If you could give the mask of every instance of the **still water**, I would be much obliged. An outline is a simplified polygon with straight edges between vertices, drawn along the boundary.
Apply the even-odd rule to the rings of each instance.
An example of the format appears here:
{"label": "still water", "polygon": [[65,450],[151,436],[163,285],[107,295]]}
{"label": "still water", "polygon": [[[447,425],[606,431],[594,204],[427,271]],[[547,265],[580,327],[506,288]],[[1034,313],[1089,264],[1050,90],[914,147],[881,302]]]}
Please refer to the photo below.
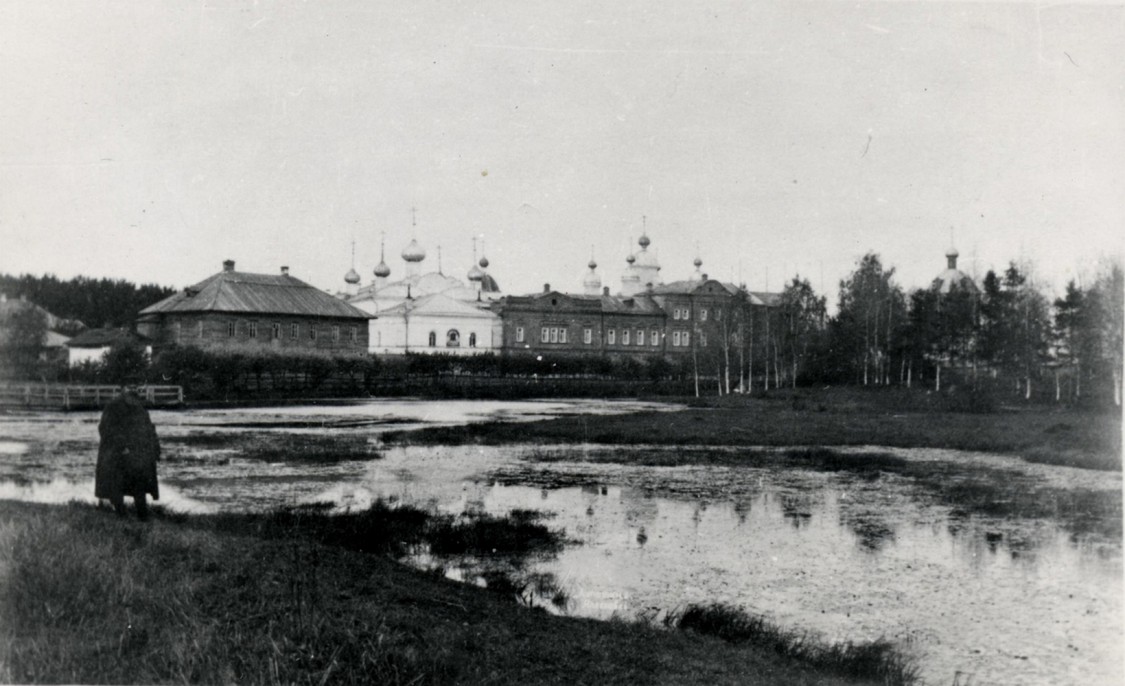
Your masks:
{"label": "still water", "polygon": [[[659,617],[689,603],[723,601],[766,616],[783,627],[810,631],[828,640],[891,639],[917,658],[927,684],[1122,684],[1122,541],[1069,533],[1054,521],[959,515],[925,497],[909,479],[889,476],[873,480],[847,473],[787,468],[628,466],[582,462],[583,452],[605,448],[581,445],[551,448],[553,462],[533,461],[544,449],[527,446],[416,448],[378,447],[380,431],[434,421],[452,423],[502,416],[513,420],[558,412],[621,411],[636,405],[551,403],[381,403],[356,407],[220,412],[154,413],[169,459],[161,466],[162,498],[172,509],[215,511],[320,501],[358,509],[381,497],[455,513],[471,510],[502,514],[516,508],[545,511],[547,526],[564,531],[571,543],[556,556],[526,561],[524,571],[552,576],[566,596],[555,610],[585,616]],[[55,501],[90,498],[96,415],[28,415],[0,419],[0,497]],[[205,445],[177,438],[262,431],[365,435],[379,448],[383,459],[346,461],[328,465],[243,459],[221,441]],[[1121,490],[1120,475],[1026,464],[1017,460],[948,451],[882,449],[906,459],[988,464],[1038,477],[1058,487]],[[483,569],[508,561],[481,559],[436,560],[420,554],[412,562],[420,566],[442,565],[450,575],[472,580]]]}

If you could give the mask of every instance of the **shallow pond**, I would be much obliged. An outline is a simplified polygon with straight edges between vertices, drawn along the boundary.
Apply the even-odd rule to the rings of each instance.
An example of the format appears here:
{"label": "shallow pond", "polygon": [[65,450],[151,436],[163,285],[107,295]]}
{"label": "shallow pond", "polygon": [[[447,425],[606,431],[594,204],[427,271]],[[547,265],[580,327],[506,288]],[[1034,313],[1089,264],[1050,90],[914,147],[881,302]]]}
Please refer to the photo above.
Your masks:
{"label": "shallow pond", "polygon": [[[647,467],[583,462],[583,455],[612,449],[602,446],[553,447],[550,461],[534,461],[545,451],[524,446],[384,448],[377,441],[381,429],[436,417],[451,423],[498,414],[471,402],[458,416],[416,406],[413,412],[263,410],[228,413],[155,413],[169,459],[161,468],[163,499],[171,508],[203,510],[256,508],[328,500],[340,507],[363,508],[380,497],[456,513],[472,510],[501,514],[518,508],[545,511],[549,527],[563,530],[572,543],[555,556],[515,562],[504,559],[432,559],[421,553],[411,561],[418,566],[441,566],[452,576],[477,582],[485,570],[516,567],[529,578],[552,578],[541,599],[529,592],[524,601],[577,615],[654,619],[689,603],[723,601],[766,616],[783,627],[813,632],[828,640],[891,639],[917,658],[927,684],[1121,684],[1122,562],[1120,539],[1068,532],[1057,520],[964,515],[929,497],[910,478],[794,468],[693,466]],[[43,415],[0,419],[0,497],[63,501],[74,495],[89,499],[97,416]],[[328,464],[247,459],[225,439],[254,433],[264,423],[269,431],[352,436],[371,443],[382,459],[342,460]],[[880,449],[903,459],[989,466],[1022,478],[1034,477],[1060,488],[1121,491],[1121,475],[1026,464],[1013,459],[945,451]],[[549,405],[500,408],[511,418],[554,412]],[[561,404],[564,412],[611,411],[622,408]]]}

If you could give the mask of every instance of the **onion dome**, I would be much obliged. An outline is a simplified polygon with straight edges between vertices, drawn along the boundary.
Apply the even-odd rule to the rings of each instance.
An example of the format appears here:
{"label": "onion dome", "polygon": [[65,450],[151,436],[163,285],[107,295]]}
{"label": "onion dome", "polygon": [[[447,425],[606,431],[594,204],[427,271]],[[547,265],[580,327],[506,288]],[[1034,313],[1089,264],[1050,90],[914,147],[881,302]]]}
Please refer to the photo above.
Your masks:
{"label": "onion dome", "polygon": [[698,257],[696,257],[693,262],[694,266],[698,269],[702,264],[702,260]]}
{"label": "onion dome", "polygon": [[467,277],[469,281],[476,282],[483,280],[484,273],[477,265],[473,265],[468,272]]}
{"label": "onion dome", "polygon": [[385,261],[381,260],[379,264],[375,267],[374,272],[375,277],[383,278],[390,276],[391,271]]}
{"label": "onion dome", "polygon": [[361,279],[360,275],[356,272],[354,268],[351,268],[345,275],[344,279],[347,284],[356,284],[360,283]]}
{"label": "onion dome", "polygon": [[588,268],[594,271],[597,267],[597,263],[592,258],[588,264]]}
{"label": "onion dome", "polygon": [[479,266],[483,269],[487,269],[490,263],[486,256],[482,256],[479,262]]}
{"label": "onion dome", "polygon": [[629,254],[626,258],[627,263],[631,265],[636,261],[636,257],[632,254]]}
{"label": "onion dome", "polygon": [[406,248],[402,252],[401,256],[404,261],[414,263],[422,262],[426,256],[426,251],[417,243],[416,239],[412,239]]}
{"label": "onion dome", "polygon": [[647,234],[642,234],[638,241],[638,243],[642,249],[646,249],[650,244],[650,240],[647,236]]}

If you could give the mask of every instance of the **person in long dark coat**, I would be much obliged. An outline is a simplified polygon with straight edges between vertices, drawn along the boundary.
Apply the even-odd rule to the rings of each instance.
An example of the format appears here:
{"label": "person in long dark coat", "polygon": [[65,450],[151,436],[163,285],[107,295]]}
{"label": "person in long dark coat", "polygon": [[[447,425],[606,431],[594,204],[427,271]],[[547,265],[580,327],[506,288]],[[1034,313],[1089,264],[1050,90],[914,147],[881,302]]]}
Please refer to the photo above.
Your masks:
{"label": "person in long dark coat", "polygon": [[147,494],[151,494],[154,500],[160,499],[156,465],[160,455],[160,447],[153,423],[134,389],[128,388],[105,406],[99,425],[100,440],[96,470],[95,497],[110,500],[119,515],[125,514],[124,497],[131,496],[134,500],[138,518],[144,520],[148,516]]}

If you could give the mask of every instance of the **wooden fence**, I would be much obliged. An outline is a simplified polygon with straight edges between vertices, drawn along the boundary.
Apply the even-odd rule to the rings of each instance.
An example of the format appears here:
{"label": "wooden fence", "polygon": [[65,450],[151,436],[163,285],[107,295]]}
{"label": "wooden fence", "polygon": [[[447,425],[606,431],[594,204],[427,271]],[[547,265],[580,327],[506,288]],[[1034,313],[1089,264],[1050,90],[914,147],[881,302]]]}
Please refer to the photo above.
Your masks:
{"label": "wooden fence", "polygon": [[[102,407],[121,392],[121,387],[112,385],[70,385],[19,383],[0,384],[0,407],[10,408],[59,409],[86,409]],[[182,386],[141,386],[138,393],[146,405],[158,406],[181,405],[184,401]]]}

